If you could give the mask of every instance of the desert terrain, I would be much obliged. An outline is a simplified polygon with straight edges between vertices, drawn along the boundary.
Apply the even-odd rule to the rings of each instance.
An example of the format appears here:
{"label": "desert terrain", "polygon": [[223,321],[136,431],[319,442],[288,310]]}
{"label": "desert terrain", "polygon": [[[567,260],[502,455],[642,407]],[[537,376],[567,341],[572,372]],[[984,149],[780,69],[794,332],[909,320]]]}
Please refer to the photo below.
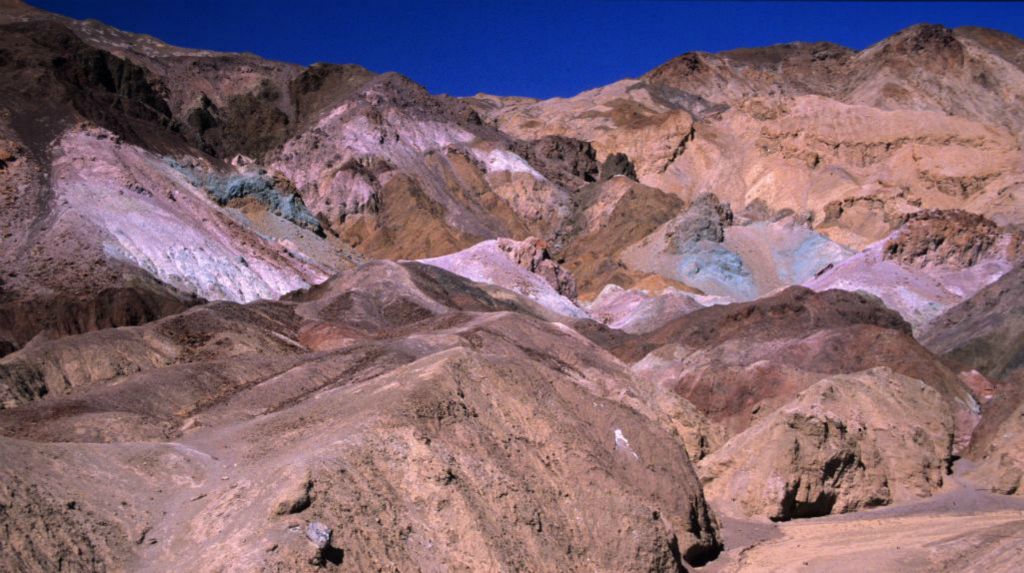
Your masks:
{"label": "desert terrain", "polygon": [[644,571],[1023,571],[1024,549],[1024,40],[995,30],[918,24],[859,51],[826,42],[681,54],[644,74],[564,98],[435,95],[408,77],[347,64],[294,65],[247,54],[180,48],[155,38],[0,0],[0,571]]}

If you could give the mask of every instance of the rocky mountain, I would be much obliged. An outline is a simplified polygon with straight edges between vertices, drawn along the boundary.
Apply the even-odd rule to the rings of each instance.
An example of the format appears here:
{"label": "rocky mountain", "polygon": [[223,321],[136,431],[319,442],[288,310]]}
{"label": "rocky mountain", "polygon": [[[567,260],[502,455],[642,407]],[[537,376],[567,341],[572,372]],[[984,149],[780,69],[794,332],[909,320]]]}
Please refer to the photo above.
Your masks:
{"label": "rocky mountain", "polygon": [[0,452],[0,570],[22,571],[556,570],[561,571],[838,570],[849,554],[885,570],[964,569],[964,547],[975,548],[986,571],[1020,570],[1020,522],[1022,398],[1021,272],[1024,254],[1024,41],[993,30],[916,25],[859,52],[825,42],[681,55],[645,74],[564,98],[434,95],[408,77],[347,64],[292,65],[245,54],[192,49],[0,0]]}

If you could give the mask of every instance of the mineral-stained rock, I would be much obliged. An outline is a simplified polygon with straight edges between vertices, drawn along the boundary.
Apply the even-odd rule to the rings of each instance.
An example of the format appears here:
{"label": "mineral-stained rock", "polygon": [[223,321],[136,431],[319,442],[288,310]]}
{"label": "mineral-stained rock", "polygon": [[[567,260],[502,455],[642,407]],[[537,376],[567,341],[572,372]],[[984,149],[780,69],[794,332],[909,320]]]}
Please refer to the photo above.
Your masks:
{"label": "mineral-stained rock", "polygon": [[[525,142],[516,142],[510,148],[551,181],[568,188],[574,189],[596,179],[599,169],[592,146],[586,142],[563,136],[546,136],[536,140]],[[602,180],[604,171],[602,167]]]}
{"label": "mineral-stained rock", "polygon": [[[32,354],[26,348],[6,358],[27,367],[76,373],[78,383],[0,413],[0,482],[18,490],[2,499],[8,527],[0,529],[4,547],[35,548],[2,557],[31,570],[69,559],[87,569],[130,569],[143,562],[166,570],[291,569],[340,562],[357,569],[436,567],[492,570],[539,563],[617,571],[672,571],[709,560],[720,548],[716,524],[680,438],[662,412],[645,403],[626,366],[567,326],[547,320],[551,313],[511,292],[469,281],[430,265],[377,261],[276,302],[211,304],[142,327],[56,339]],[[130,373],[70,366],[103,357],[103,350],[158,348],[156,359],[134,364]],[[305,534],[310,522],[334,528],[329,545],[319,530],[314,555]],[[70,553],[60,548],[67,535],[90,545]],[[44,508],[21,492],[32,483]],[[57,519],[62,527],[44,528],[38,524]],[[61,504],[73,499],[82,512]]]}
{"label": "mineral-stained rock", "polygon": [[305,532],[307,538],[314,546],[316,550],[312,557],[308,560],[311,565],[322,566],[326,560],[326,554],[329,548],[332,539],[333,531],[330,527],[320,522],[310,522],[307,526]]}
{"label": "mineral-stained rock", "polygon": [[982,216],[958,210],[928,210],[910,214],[901,232],[885,244],[885,256],[908,266],[947,265],[957,267],[969,267],[977,263],[992,250],[1000,247],[1008,251],[1007,258],[1012,260],[1024,255],[1020,253],[1022,236],[1014,234],[1006,238],[1007,244],[999,244],[1004,234],[993,222]]}
{"label": "mineral-stained rock", "polygon": [[175,363],[184,364],[208,359],[215,355],[222,357],[247,355],[257,351],[292,352],[302,348],[294,339],[298,337],[296,320],[289,310],[257,304],[249,308],[231,303],[218,303],[213,306],[195,308],[192,312],[173,316],[140,328],[106,329],[87,336],[63,338],[52,341],[40,341],[19,352],[0,359],[0,409],[15,407],[22,403],[42,397],[66,394],[81,386],[90,386],[124,376]]}
{"label": "mineral-stained rock", "polygon": [[316,546],[318,550],[323,550],[330,543],[333,533],[331,528],[320,522],[310,522],[306,529],[306,537]]}
{"label": "mineral-stained rock", "polygon": [[545,242],[534,237],[520,242],[504,238],[496,240],[483,241],[469,248],[448,255],[420,260],[424,263],[441,268],[472,280],[505,288],[525,296],[544,307],[562,315],[584,319],[585,313],[572,302],[576,295],[576,285],[572,275],[549,256]]}
{"label": "mineral-stained rock", "polygon": [[541,276],[560,294],[570,299],[575,299],[577,295],[576,283],[571,273],[560,266],[557,261],[552,259],[546,242],[533,236],[523,241],[516,241],[505,239],[498,239],[497,246],[511,257],[517,264],[531,272]]}
{"label": "mineral-stained rock", "polygon": [[1021,442],[1024,438],[1024,369],[1017,369],[1007,376],[1004,382],[996,388],[994,397],[985,404],[982,420],[973,434],[970,448],[965,456],[978,463],[968,476],[979,486],[1001,494],[1024,495],[1024,455],[1021,448]]}
{"label": "mineral-stained rock", "polygon": [[672,241],[673,247],[679,252],[683,251],[687,244],[705,241],[720,243],[725,239],[724,229],[733,222],[733,213],[728,204],[722,204],[714,194],[706,193],[694,200],[682,214],[669,224],[668,236]]}
{"label": "mineral-stained rock", "polygon": [[1019,266],[968,299],[947,311],[924,327],[921,338],[924,345],[963,369],[974,369],[995,380],[1000,379],[1015,369],[1024,367],[1024,266]]}
{"label": "mineral-stained rock", "polygon": [[970,390],[972,394],[979,403],[983,405],[992,399],[996,392],[996,388],[991,380],[990,380],[976,370],[962,371],[957,375],[962,384]]}
{"label": "mineral-stained rock", "polygon": [[772,221],[740,221],[745,224],[733,224],[733,215],[728,204],[717,201],[712,193],[701,196],[684,212],[623,252],[622,260],[630,268],[638,271],[653,272],[686,284],[707,294],[724,297],[734,301],[749,300],[774,292],[782,287],[809,279],[828,266],[837,264],[850,256],[850,251],[809,228],[806,222],[792,213]]}
{"label": "mineral-stained rock", "polygon": [[981,486],[998,493],[1013,495],[1024,495],[1024,457],[1021,453],[1021,442],[1024,438],[1024,401],[998,426],[999,434],[994,438],[987,448],[976,453],[980,460],[978,466],[970,475],[971,479]]}
{"label": "mineral-stained rock", "polygon": [[585,307],[593,318],[620,330],[634,334],[641,334],[655,330],[671,320],[703,307],[694,298],[692,294],[685,293],[669,286],[658,292],[652,292],[639,288],[624,289],[614,284],[610,284],[604,288],[598,296]]}
{"label": "mineral-stained rock", "polygon": [[[623,177],[616,177],[604,182],[588,185],[580,189],[575,196],[578,206],[568,234],[560,238],[559,254],[565,257],[565,266],[572,271],[578,282],[581,296],[594,297],[609,282],[626,288],[654,274],[631,272],[621,261],[621,252],[659,227],[682,209],[684,203],[674,196]],[[678,287],[685,289],[685,285],[678,283]]]}
{"label": "mineral-stained rock", "polygon": [[1019,264],[1024,253],[1021,249],[1021,234],[1011,228],[999,227],[983,217],[955,210],[929,210],[907,216],[904,223],[884,240],[875,242],[856,254],[836,263],[805,282],[805,286],[818,290],[833,288],[862,291],[879,297],[886,305],[900,313],[923,336],[928,328],[928,323],[938,319],[939,315],[974,295]]}
{"label": "mineral-stained rock", "polygon": [[[354,570],[456,570],[679,571],[716,556],[721,535],[690,461],[700,459],[709,491],[729,510],[778,519],[845,511],[927,495],[938,487],[951,450],[979,464],[970,477],[986,489],[1021,492],[1019,373],[1022,367],[1019,271],[1021,223],[1024,41],[991,31],[916,25],[861,51],[807,43],[680,56],[645,75],[560,99],[437,96],[396,72],[377,74],[355,65],[297,65],[192,49],[0,0],[0,570],[289,571],[338,565]],[[1000,527],[976,554],[994,556],[1019,529]],[[976,566],[959,558],[935,569]]]}
{"label": "mineral-stained rock", "polygon": [[816,293],[800,287],[792,287],[757,301],[708,307],[672,321],[658,329],[644,335],[630,338],[613,352],[631,363],[642,358],[649,352],[666,344],[679,344],[692,347],[710,347],[734,338],[749,338],[757,340],[768,340],[804,334],[839,326],[870,325],[910,334],[910,328],[900,316],[869,296],[837,290]]}
{"label": "mineral-stained rock", "polygon": [[953,420],[949,407],[938,392],[921,382],[883,368],[828,378],[803,391],[795,400],[738,435],[698,464],[708,497],[735,512],[777,520],[841,513],[930,495],[940,488],[952,456]]}
{"label": "mineral-stained rock", "polygon": [[905,322],[871,297],[840,291],[816,293],[794,287],[752,303],[713,306],[691,312],[651,332],[616,342],[614,352],[632,362],[635,376],[677,392],[712,421],[721,424],[729,437],[742,431],[785,404],[813,384],[829,376],[882,367],[926,382],[943,396],[956,416],[956,453],[965,449],[979,417],[976,401],[951,370],[913,339]]}

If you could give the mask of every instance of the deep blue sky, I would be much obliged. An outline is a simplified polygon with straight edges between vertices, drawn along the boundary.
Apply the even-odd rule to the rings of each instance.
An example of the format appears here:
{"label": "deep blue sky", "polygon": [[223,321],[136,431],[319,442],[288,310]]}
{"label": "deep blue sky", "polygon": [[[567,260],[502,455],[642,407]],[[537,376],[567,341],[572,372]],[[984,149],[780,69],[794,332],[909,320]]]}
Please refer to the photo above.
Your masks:
{"label": "deep blue sky", "polygon": [[28,0],[36,6],[77,18],[94,18],[128,31],[147,33],[179,46],[230,51],[248,51],[269,58],[304,64],[318,62],[357,63],[376,71],[397,70],[436,92],[467,96],[479,92],[540,97],[567,96],[626,77],[634,77],[679,54],[693,50],[715,51],[793,41],[826,40],[861,49],[913,23],[928,22],[950,26],[973,25],[992,27],[1024,37],[1024,3],[926,2],[725,2],[534,0],[425,1],[367,0],[336,1],[278,0]]}

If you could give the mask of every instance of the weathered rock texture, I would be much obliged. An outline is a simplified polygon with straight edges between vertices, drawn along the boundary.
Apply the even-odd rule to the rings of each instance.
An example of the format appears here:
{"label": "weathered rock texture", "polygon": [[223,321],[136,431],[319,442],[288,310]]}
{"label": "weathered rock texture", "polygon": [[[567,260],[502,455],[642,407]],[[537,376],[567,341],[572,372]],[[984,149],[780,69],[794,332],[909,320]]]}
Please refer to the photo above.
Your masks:
{"label": "weathered rock texture", "polygon": [[998,245],[1004,237],[995,224],[981,215],[972,214],[957,210],[945,211],[924,211],[909,215],[904,228],[897,236],[887,241],[885,248],[886,256],[909,266],[947,265],[967,268],[976,264],[992,251],[1000,247],[1008,251],[1005,256],[1011,260],[1018,258],[1022,237],[1016,234],[1005,237],[1005,244]]}
{"label": "weathered rock texture", "polygon": [[[625,80],[571,97],[543,101],[485,96],[463,99],[434,95],[401,74],[375,74],[355,65],[318,64],[305,68],[246,55],[184,49],[89,21],[75,21],[10,1],[2,11],[0,166],[4,171],[4,300],[15,325],[0,333],[3,351],[21,347],[35,334],[60,335],[103,326],[141,324],[205,299],[245,301],[274,297],[318,282],[364,258],[417,259],[443,257],[488,240],[540,238],[557,261],[574,274],[583,300],[595,298],[608,283],[628,289],[649,280],[664,280],[680,289],[731,301],[751,300],[794,284],[872,292],[919,327],[1005,273],[1014,262],[1002,226],[1021,221],[1019,142],[1022,43],[984,30],[915,26],[858,53],[830,44],[794,44],[713,54],[687,53],[634,80]],[[41,304],[95,308],[97,320],[37,320],[31,309]],[[141,299],[122,311],[94,298],[98,292],[135,292]],[[906,297],[891,290],[900,281],[909,284]],[[961,216],[934,216],[949,209],[963,209]],[[574,298],[564,280],[555,290]]]}
{"label": "weathered rock texture", "polygon": [[[3,489],[5,565],[27,570],[66,567],[93,569],[221,570],[225,568],[296,570],[341,564],[359,569],[391,568],[496,569],[543,565],[561,569],[671,571],[712,558],[718,550],[717,526],[679,436],[638,396],[627,368],[534,303],[507,291],[473,283],[430,265],[376,262],[278,302],[208,304],[143,326],[73,336],[17,351],[4,359],[2,385],[7,409],[0,413]],[[326,545],[307,541],[307,525],[316,522],[334,531]]]}
{"label": "weathered rock texture", "polygon": [[879,297],[891,308],[898,311],[921,334],[926,325],[944,312],[975,294],[1008,272],[1022,260],[1021,237],[1019,230],[999,227],[984,217],[957,210],[929,210],[915,213],[906,217],[906,222],[884,239],[873,243],[860,252],[823,270],[803,284],[816,290],[835,288],[864,291]]}
{"label": "weathered rock texture", "polygon": [[[781,519],[895,502],[934,492],[950,454],[970,456],[983,488],[1019,492],[1020,285],[1024,111],[1024,42],[990,30],[914,26],[861,51],[820,43],[682,55],[643,75],[562,99],[433,95],[409,78],[350,65],[278,63],[251,55],[178,48],[150,38],[0,0],[0,460],[0,570],[465,570],[678,571],[716,556],[722,536],[689,460],[715,471],[709,491],[749,513]],[[992,529],[999,552],[1013,529]]]}
{"label": "weathered rock texture", "polygon": [[1019,447],[1024,436],[1024,372],[1018,370],[998,392],[997,396],[987,406],[984,417],[974,434],[968,456],[978,464],[969,477],[982,487],[1001,494],[1024,495],[1024,454]]}
{"label": "weathered rock texture", "polygon": [[548,249],[548,245],[542,240],[531,237],[523,241],[513,241],[506,239],[499,239],[497,243],[499,249],[509,255],[515,263],[532,273],[538,274],[560,294],[574,300],[577,295],[577,287],[573,276],[552,259]]}
{"label": "weathered rock texture", "polygon": [[950,409],[941,395],[925,383],[879,368],[856,374],[831,377],[814,384],[789,403],[741,433],[699,463],[699,471],[708,497],[742,514],[779,520],[841,513],[929,495],[940,488],[952,457],[953,421]]}
{"label": "weathered rock texture", "polygon": [[609,346],[618,355],[633,363],[632,369],[639,378],[659,387],[670,389],[695,405],[711,421],[722,425],[727,436],[735,436],[795,398],[797,394],[826,377],[885,366],[900,374],[921,380],[938,391],[956,419],[956,453],[965,450],[978,419],[978,403],[953,371],[911,337],[907,323],[870,297],[839,291],[816,293],[795,287],[759,301],[698,309],[651,332],[612,342]]}
{"label": "weathered rock texture", "polygon": [[[977,464],[970,473],[970,478],[979,486],[1001,494],[1020,495],[1024,481],[1024,458],[1019,447],[1024,425],[1024,369],[1017,366],[1004,369],[991,369],[992,360],[1000,357],[999,348],[1005,348],[1013,342],[998,339],[996,335],[1003,334],[998,329],[990,330],[979,326],[978,338],[968,338],[965,347],[975,351],[962,354],[954,352],[948,354],[954,364],[975,363],[998,375],[997,383],[987,382],[988,398],[983,405],[983,416],[973,434],[966,456]],[[1000,340],[995,351],[978,340]],[[990,305],[984,305],[998,312],[997,299],[989,298]],[[997,287],[978,295],[990,297],[1000,291]],[[981,299],[969,301],[975,309],[982,308]],[[964,374],[983,377],[979,372],[972,370]],[[966,320],[970,325],[974,320]],[[997,322],[997,326],[1006,326]]]}
{"label": "weathered rock texture", "polygon": [[573,303],[576,296],[576,284],[572,275],[551,258],[543,241],[531,237],[523,241],[501,239],[481,242],[465,250],[441,257],[422,259],[424,263],[439,267],[472,280],[502,287],[528,297],[554,312],[574,318],[585,318],[585,313]]}
{"label": "weathered rock texture", "polygon": [[929,349],[965,369],[974,369],[997,380],[1024,366],[1024,267],[1018,267],[967,300],[936,318],[926,328],[922,334],[922,341]]}

